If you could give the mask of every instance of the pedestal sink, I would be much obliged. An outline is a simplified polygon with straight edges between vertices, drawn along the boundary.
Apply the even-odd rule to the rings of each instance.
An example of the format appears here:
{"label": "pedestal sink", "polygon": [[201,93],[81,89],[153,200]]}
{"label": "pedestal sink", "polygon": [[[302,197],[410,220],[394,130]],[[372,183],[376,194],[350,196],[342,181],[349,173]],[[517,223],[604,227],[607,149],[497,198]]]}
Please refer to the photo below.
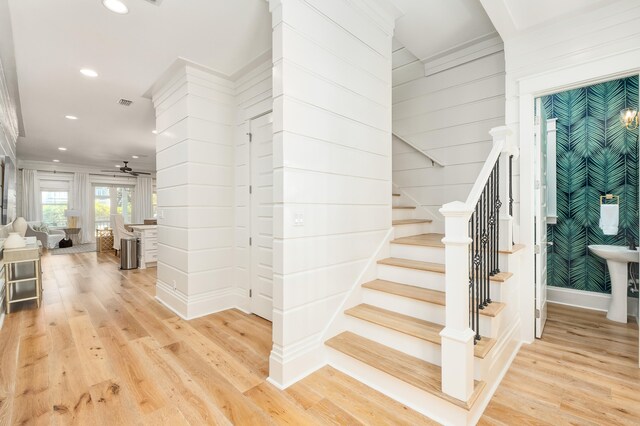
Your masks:
{"label": "pedestal sink", "polygon": [[627,323],[627,264],[630,262],[640,262],[640,251],[621,246],[603,245],[589,245],[588,247],[592,253],[606,260],[611,280],[611,292],[612,296],[607,315],[608,319],[613,321]]}

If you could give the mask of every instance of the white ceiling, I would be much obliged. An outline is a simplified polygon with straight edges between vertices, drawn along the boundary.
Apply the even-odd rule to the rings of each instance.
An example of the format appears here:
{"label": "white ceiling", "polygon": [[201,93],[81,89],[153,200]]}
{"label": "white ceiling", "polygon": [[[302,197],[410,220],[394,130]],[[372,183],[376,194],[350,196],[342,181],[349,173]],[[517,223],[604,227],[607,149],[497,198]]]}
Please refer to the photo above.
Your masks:
{"label": "white ceiling", "polygon": [[390,0],[405,14],[396,21],[395,38],[422,61],[424,61],[454,49],[472,41],[496,32],[496,30],[485,12],[479,0]]}
{"label": "white ceiling", "polygon": [[510,14],[517,29],[522,30],[559,18],[568,14],[586,10],[604,2],[601,0],[538,0],[534,1],[528,0],[507,0],[505,4]]}
{"label": "white ceiling", "polygon": [[[271,48],[271,17],[265,0],[164,0],[159,7],[143,0],[124,0],[131,11],[126,15],[117,15],[104,8],[99,0],[9,0],[24,129],[25,134],[18,142],[18,158],[24,160],[51,161],[55,158],[66,164],[78,164],[112,168],[122,160],[129,160],[134,168],[155,170],[154,110],[149,99],[142,96],[179,56],[230,76]],[[95,69],[100,75],[93,79],[82,76],[78,70],[83,67]],[[133,106],[123,107],[116,103],[121,98],[133,100]],[[80,117],[75,122],[65,119],[65,114]],[[133,154],[145,156],[137,160],[130,158]],[[57,151],[60,146],[68,148],[66,152]]]}
{"label": "white ceiling", "polygon": [[504,41],[507,40],[521,32],[559,20],[569,15],[576,16],[610,3],[614,3],[619,0],[499,0],[479,0],[484,7]]}

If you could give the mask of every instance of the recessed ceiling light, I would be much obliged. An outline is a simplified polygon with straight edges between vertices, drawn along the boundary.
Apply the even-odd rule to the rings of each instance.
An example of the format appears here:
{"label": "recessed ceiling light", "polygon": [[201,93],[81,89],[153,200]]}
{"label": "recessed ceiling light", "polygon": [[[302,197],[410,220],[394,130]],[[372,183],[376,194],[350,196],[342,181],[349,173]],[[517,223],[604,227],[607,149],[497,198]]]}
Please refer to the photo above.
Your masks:
{"label": "recessed ceiling light", "polygon": [[53,162],[58,163],[61,161],[57,159],[54,159]]}
{"label": "recessed ceiling light", "polygon": [[138,159],[140,157],[136,155],[132,155],[133,160],[134,159]]}
{"label": "recessed ceiling light", "polygon": [[157,135],[158,133],[158,131],[156,130],[152,130],[152,133]]}
{"label": "recessed ceiling light", "polygon": [[122,1],[118,0],[102,0],[103,5],[109,10],[115,13],[120,14],[125,14],[129,12],[128,8]]}
{"label": "recessed ceiling light", "polygon": [[120,165],[115,165],[116,168],[120,168],[122,166]]}
{"label": "recessed ceiling light", "polygon": [[67,115],[64,117],[70,120],[77,120],[78,118],[78,117],[71,115]]}
{"label": "recessed ceiling light", "polygon": [[87,68],[82,68],[81,70],[80,68],[80,73],[87,77],[91,77],[93,78],[98,77],[98,73],[94,70]]}
{"label": "recessed ceiling light", "polygon": [[63,147],[59,147],[58,150],[61,151],[67,151],[67,148]]}

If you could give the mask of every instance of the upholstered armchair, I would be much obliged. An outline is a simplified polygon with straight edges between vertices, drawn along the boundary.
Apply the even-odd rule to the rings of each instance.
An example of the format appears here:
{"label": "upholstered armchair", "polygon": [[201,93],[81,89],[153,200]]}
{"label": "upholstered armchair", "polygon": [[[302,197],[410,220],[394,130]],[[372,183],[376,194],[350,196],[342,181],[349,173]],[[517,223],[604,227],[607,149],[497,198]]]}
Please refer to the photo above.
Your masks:
{"label": "upholstered armchair", "polygon": [[43,247],[50,249],[56,248],[60,241],[65,238],[65,232],[61,230],[50,229],[46,232],[39,230],[42,225],[42,222],[36,221],[27,222],[27,228],[25,236],[34,236],[41,242]]}

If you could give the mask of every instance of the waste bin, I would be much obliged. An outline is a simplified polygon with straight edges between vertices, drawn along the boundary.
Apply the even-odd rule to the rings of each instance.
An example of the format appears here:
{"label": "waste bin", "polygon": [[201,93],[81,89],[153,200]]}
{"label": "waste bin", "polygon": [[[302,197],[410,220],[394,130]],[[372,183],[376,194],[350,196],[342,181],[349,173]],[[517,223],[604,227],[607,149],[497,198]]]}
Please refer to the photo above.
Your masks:
{"label": "waste bin", "polygon": [[127,238],[122,238],[120,243],[121,247],[120,255],[121,257],[121,265],[120,269],[127,270],[134,269],[138,267],[137,249],[137,239],[133,237]]}

